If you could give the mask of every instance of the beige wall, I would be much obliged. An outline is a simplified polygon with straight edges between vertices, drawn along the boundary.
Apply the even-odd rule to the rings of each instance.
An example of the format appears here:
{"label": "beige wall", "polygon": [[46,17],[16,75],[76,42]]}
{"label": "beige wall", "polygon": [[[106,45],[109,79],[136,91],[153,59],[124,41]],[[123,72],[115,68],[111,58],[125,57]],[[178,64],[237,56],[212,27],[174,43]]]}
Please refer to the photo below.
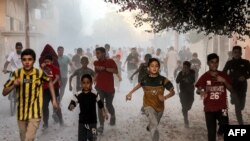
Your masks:
{"label": "beige wall", "polygon": [[6,3],[4,2],[7,0],[0,0],[0,32],[4,29],[5,25],[5,19],[6,11],[5,7]]}

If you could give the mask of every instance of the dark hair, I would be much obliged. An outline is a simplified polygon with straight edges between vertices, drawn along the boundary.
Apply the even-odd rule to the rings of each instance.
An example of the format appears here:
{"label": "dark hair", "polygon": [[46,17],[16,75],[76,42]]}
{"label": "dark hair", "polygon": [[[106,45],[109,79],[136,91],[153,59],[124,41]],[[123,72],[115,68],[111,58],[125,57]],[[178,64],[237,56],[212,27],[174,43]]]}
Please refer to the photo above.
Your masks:
{"label": "dark hair", "polygon": [[189,61],[185,61],[184,60],[183,65],[185,65],[190,68],[191,67],[191,63]]}
{"label": "dark hair", "polygon": [[236,50],[240,50],[238,51],[242,52],[242,50],[241,46],[235,46],[233,47],[233,51]]}
{"label": "dark hair", "polygon": [[195,51],[195,54],[194,52],[192,56],[197,57],[198,57],[198,55]]}
{"label": "dark hair", "polygon": [[156,58],[150,58],[148,64],[148,68],[152,62],[156,61],[158,64],[160,68],[160,61]]}
{"label": "dark hair", "polygon": [[81,53],[83,51],[82,48],[78,48],[77,51],[77,53]]}
{"label": "dark hair", "polygon": [[86,78],[89,79],[92,84],[92,79],[91,75],[87,74],[84,74],[83,76],[82,74],[81,81],[84,81],[82,80]]}
{"label": "dark hair", "polygon": [[47,60],[53,61],[53,59],[52,55],[49,54],[45,56],[44,59],[49,59]]}
{"label": "dark hair", "polygon": [[89,64],[89,61],[87,57],[85,56],[84,56],[81,58],[81,62],[87,61]]}
{"label": "dark hair", "polygon": [[31,55],[34,60],[36,60],[36,55],[34,51],[35,50],[29,49],[24,49],[26,50],[22,51],[21,56],[22,59],[24,55]]}
{"label": "dark hair", "polygon": [[212,53],[208,55],[207,56],[207,62],[213,59],[217,59],[219,62],[219,57],[216,53]]}
{"label": "dark hair", "polygon": [[19,47],[23,48],[22,43],[20,42],[16,42],[15,48]]}
{"label": "dark hair", "polygon": [[151,60],[152,56],[151,54],[146,54],[144,57],[145,61],[148,62],[149,60],[150,58]]}
{"label": "dark hair", "polygon": [[58,49],[64,49],[64,47],[62,46],[58,46],[57,50]]}
{"label": "dark hair", "polygon": [[98,47],[94,50],[99,51],[103,53],[107,52],[106,51],[104,47]]}
{"label": "dark hair", "polygon": [[106,44],[104,45],[105,49],[110,49],[110,45],[108,44]]}

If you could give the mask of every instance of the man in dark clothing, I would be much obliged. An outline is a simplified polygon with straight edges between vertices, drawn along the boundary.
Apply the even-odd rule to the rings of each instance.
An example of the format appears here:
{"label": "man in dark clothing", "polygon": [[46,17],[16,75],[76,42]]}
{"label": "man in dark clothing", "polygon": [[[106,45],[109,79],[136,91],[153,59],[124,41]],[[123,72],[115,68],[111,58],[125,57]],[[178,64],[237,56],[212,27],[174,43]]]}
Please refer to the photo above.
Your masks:
{"label": "man in dark clothing", "polygon": [[234,46],[232,52],[233,57],[232,60],[227,61],[227,62],[223,70],[225,72],[229,75],[232,81],[232,86],[236,94],[234,95],[231,94],[231,103],[235,105],[235,109],[236,117],[238,121],[238,122],[241,126],[243,124],[243,120],[241,111],[244,109],[245,105],[247,88],[247,79],[250,78],[250,66],[249,61],[241,58],[242,52],[242,48],[239,46]]}
{"label": "man in dark clothing", "polygon": [[124,66],[127,62],[127,75],[130,82],[131,84],[132,82],[135,86],[136,81],[135,80],[131,80],[130,78],[135,71],[137,70],[139,61],[139,56],[137,52],[136,48],[132,48],[131,51],[131,52],[126,59],[125,64],[124,62]]}

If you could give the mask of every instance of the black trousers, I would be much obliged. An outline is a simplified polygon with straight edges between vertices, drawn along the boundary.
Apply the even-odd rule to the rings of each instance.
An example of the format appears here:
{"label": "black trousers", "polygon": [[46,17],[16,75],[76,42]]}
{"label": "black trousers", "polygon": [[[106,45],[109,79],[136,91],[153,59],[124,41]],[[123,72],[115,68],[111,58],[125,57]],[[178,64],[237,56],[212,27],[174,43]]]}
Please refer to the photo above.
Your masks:
{"label": "black trousers", "polygon": [[233,95],[232,93],[231,96],[231,103],[235,105],[235,112],[237,120],[240,125],[243,125],[242,110],[244,109],[246,100],[246,92],[238,92],[240,91],[236,92],[237,93]]}
{"label": "black trousers", "polygon": [[[97,89],[98,94],[100,95],[100,100],[101,98],[102,102],[105,102],[106,106],[107,109],[111,116],[110,119],[113,118],[115,118],[115,110],[113,104],[114,95],[115,95],[114,93],[110,93],[104,92],[100,90]],[[98,116],[100,123],[101,126],[105,125],[104,124],[104,120],[101,109],[99,107],[98,110]]]}
{"label": "black trousers", "polygon": [[223,135],[224,129],[225,129],[225,125],[228,125],[229,124],[229,120],[227,111],[219,110],[221,111],[213,112],[205,112],[205,116],[207,129],[208,133],[208,141],[216,141],[216,136],[217,124],[217,120],[219,124],[219,130],[218,128],[217,134],[222,135]]}
{"label": "black trousers", "polygon": [[97,135],[96,124],[87,124],[79,123],[78,128],[78,141],[88,141],[86,140],[92,141],[96,141],[97,139]]}
{"label": "black trousers", "polygon": [[194,101],[194,90],[181,90],[179,95],[181,104],[182,106],[182,111],[184,119],[185,124],[188,125],[189,123],[188,116],[188,112],[191,108]]}
{"label": "black trousers", "polygon": [[[48,126],[49,114],[49,104],[51,100],[51,96],[50,91],[49,89],[44,89],[43,96],[43,121],[45,126]],[[61,110],[56,111],[55,113],[58,117],[60,124],[63,124],[63,120]],[[57,99],[59,98],[59,89],[55,89],[55,91]]]}

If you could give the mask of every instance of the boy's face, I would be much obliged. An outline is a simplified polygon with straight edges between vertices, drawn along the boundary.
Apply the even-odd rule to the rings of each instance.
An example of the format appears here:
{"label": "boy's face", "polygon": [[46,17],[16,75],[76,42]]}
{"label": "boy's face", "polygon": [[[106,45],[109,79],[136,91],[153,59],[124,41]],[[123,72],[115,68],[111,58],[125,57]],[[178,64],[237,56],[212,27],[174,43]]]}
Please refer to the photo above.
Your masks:
{"label": "boy's face", "polygon": [[82,83],[82,87],[84,91],[89,91],[90,90],[92,86],[92,82],[87,78],[84,78],[81,83]]}
{"label": "boy's face", "polygon": [[17,46],[16,48],[16,52],[19,56],[21,54],[22,50],[22,46]]}
{"label": "boy's face", "polygon": [[52,61],[48,59],[45,59],[44,62],[46,65],[51,65],[52,63]]}
{"label": "boy's face", "polygon": [[82,60],[81,63],[83,67],[87,67],[88,63],[89,63],[88,60]]}
{"label": "boy's face", "polygon": [[216,58],[213,59],[209,61],[208,61],[207,65],[208,64],[210,72],[211,71],[217,71],[219,63],[219,60]]}
{"label": "boy's face", "polygon": [[232,55],[233,53],[233,58],[237,59],[241,58],[242,52],[240,50],[236,49],[234,51],[233,49]]}
{"label": "boy's face", "polygon": [[62,48],[58,48],[57,52],[59,56],[62,56],[64,52],[64,49]]}
{"label": "boy's face", "polygon": [[96,50],[96,56],[98,60],[103,58],[105,54],[106,53],[102,53],[102,52],[98,50],[97,52]]}
{"label": "boy's face", "polygon": [[156,55],[160,55],[161,51],[162,50],[157,50]]}
{"label": "boy's face", "polygon": [[154,61],[152,62],[151,62],[148,68],[149,69],[149,73],[152,74],[158,74],[159,72],[159,67],[160,69],[158,62]]}
{"label": "boy's face", "polygon": [[183,72],[185,72],[185,73],[189,71],[190,69],[191,68],[186,65],[183,65]]}
{"label": "boy's face", "polygon": [[132,55],[135,55],[136,53],[136,49],[132,49],[131,51]]}
{"label": "boy's face", "polygon": [[24,55],[21,59],[24,70],[28,71],[32,69],[35,62],[34,58],[30,55]]}

